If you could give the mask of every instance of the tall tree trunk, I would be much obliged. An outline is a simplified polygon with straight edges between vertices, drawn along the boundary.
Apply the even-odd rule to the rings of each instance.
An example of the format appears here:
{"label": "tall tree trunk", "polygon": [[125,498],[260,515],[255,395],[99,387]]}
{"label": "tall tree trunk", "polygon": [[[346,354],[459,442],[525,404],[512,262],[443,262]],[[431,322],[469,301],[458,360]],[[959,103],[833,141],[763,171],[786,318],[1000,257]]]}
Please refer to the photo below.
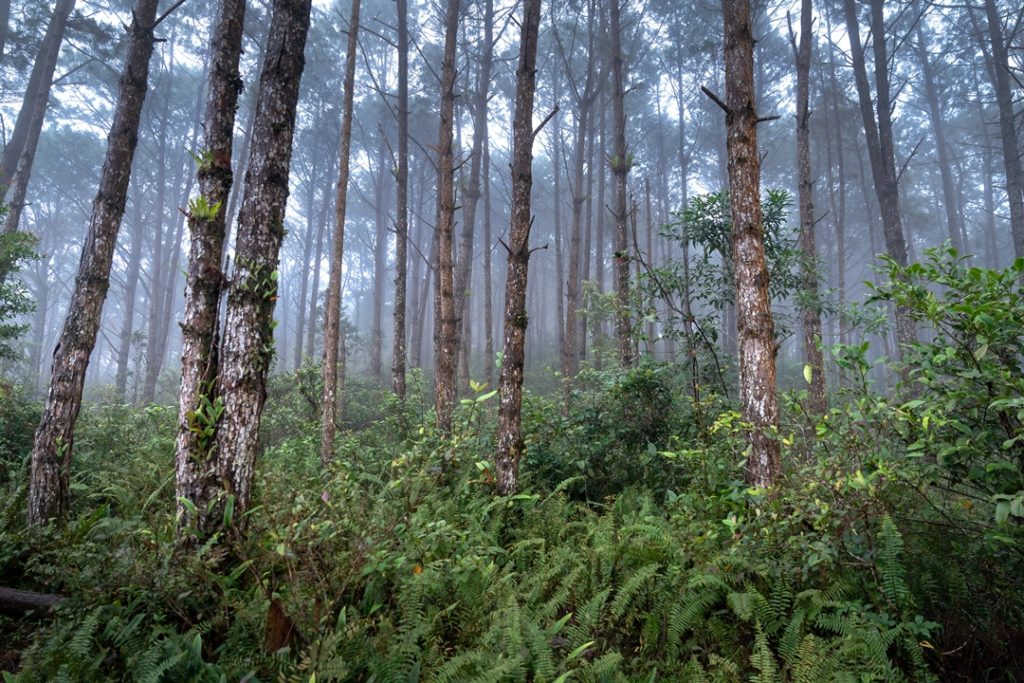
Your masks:
{"label": "tall tree trunk", "polygon": [[381,133],[378,138],[378,168],[376,188],[376,196],[374,202],[374,236],[371,335],[369,373],[373,383],[377,385],[381,382],[383,367],[383,313],[387,266],[388,240],[385,205],[389,200],[388,176],[390,172],[385,137]]}
{"label": "tall tree trunk", "polygon": [[453,266],[453,240],[455,204],[453,166],[453,126],[455,95],[454,90],[456,73],[455,60],[460,0],[447,0],[444,52],[440,88],[440,117],[438,151],[437,207],[435,224],[438,242],[437,253],[437,276],[435,282],[434,356],[435,360],[435,407],[437,427],[445,434],[450,433],[456,390],[456,343],[457,312],[454,297]]}
{"label": "tall tree trunk", "polygon": [[[46,107],[60,50],[69,16],[75,4],[75,0],[57,0],[31,71],[19,113],[9,139],[0,159],[0,188],[7,188],[12,182],[27,142],[33,135],[38,136],[43,124]],[[26,179],[32,163],[30,158],[25,174]]]}
{"label": "tall tree trunk", "polygon": [[797,79],[796,90],[796,137],[800,231],[799,240],[802,257],[804,355],[806,364],[810,369],[809,408],[816,415],[824,415],[827,409],[822,338],[821,305],[818,284],[816,243],[810,141],[810,68],[813,41],[811,0],[801,0],[799,44],[792,38],[796,64]]}
{"label": "tall tree trunk", "polygon": [[352,126],[357,39],[360,11],[360,0],[353,0],[348,28],[339,156],[339,175],[336,189],[335,222],[332,238],[329,279],[325,305],[323,388],[321,411],[322,433],[320,457],[322,466],[326,467],[333,461],[338,405],[338,353],[340,340],[341,297],[342,291],[341,281],[344,253],[345,226],[350,163],[351,133]]}
{"label": "tall tree trunk", "polygon": [[760,160],[757,142],[757,128],[753,75],[753,39],[749,0],[722,0],[725,34],[725,63],[727,147],[735,277],[740,396],[743,421],[749,425],[747,435],[749,450],[745,472],[747,484],[766,488],[775,483],[780,471],[780,446],[775,433],[780,422],[776,388],[774,324],[771,312],[760,198]]}
{"label": "tall tree trunk", "polygon": [[[473,118],[473,132],[470,156],[470,172],[462,202],[463,219],[456,270],[454,276],[454,284],[457,328],[469,329],[469,317],[466,313],[472,275],[472,264],[475,239],[477,210],[481,194],[481,177],[483,145],[488,135],[488,95],[492,80],[494,11],[493,0],[483,0],[483,38],[479,44],[480,62],[472,108]],[[459,350],[469,342],[460,335],[457,343]],[[465,348],[467,359],[469,349]]]}
{"label": "tall tree trunk", "polygon": [[[188,221],[191,242],[186,280],[184,312],[182,322],[181,382],[179,396],[178,431],[176,441],[176,497],[191,501],[201,510],[218,495],[220,489],[216,468],[216,457],[212,450],[212,434],[202,432],[205,427],[216,427],[215,395],[218,361],[218,326],[220,299],[225,283],[221,269],[226,233],[226,205],[233,183],[232,158],[234,130],[238,101],[243,85],[238,69],[242,47],[245,0],[220,0],[211,39],[211,68],[207,85],[205,118],[203,122],[205,158],[198,168],[199,198],[190,203]],[[179,501],[179,512],[186,516],[189,512]],[[180,521],[183,525],[191,520],[183,516]]]}
{"label": "tall tree trunk", "polygon": [[285,208],[289,190],[289,174],[300,81],[304,67],[304,51],[310,18],[311,0],[273,0],[266,59],[260,76],[256,115],[237,230],[235,265],[227,298],[224,333],[219,350],[219,368],[216,391],[224,405],[213,443],[216,466],[215,484],[220,486],[212,505],[198,507],[204,520],[198,525],[204,530],[224,519],[227,504],[233,495],[236,520],[242,520],[249,506],[261,416],[266,397],[266,379],[273,355],[273,314],[278,288],[279,253],[284,234]]}
{"label": "tall tree trunk", "polygon": [[[872,100],[864,58],[864,49],[861,42],[855,0],[843,0],[849,39],[851,57],[876,193],[880,207],[888,255],[899,265],[906,266],[908,262],[907,248],[900,213],[891,118],[892,109],[882,0],[870,0],[872,37],[875,66],[877,120],[872,108]],[[895,312],[895,331],[899,345],[910,344],[916,341],[916,327],[908,309],[897,305]],[[897,352],[902,356],[902,349]]]}
{"label": "tall tree trunk", "polygon": [[75,283],[61,335],[53,356],[50,385],[40,424],[35,434],[31,457],[31,474],[27,517],[29,525],[42,525],[54,517],[63,522],[67,513],[74,426],[81,406],[83,385],[90,355],[97,338],[117,236],[124,211],[131,167],[137,143],[141,111],[147,88],[150,60],[154,44],[153,32],[158,0],[138,0],[129,29],[128,50],[119,86],[119,93],[108,138],[108,145]]}
{"label": "tall tree trunk", "polygon": [[[606,225],[606,184],[607,176],[604,161],[608,158],[607,149],[607,120],[606,107],[601,107],[598,129],[599,135],[599,150],[598,157],[601,161],[598,172],[597,208],[595,212],[597,225],[596,236],[595,263],[595,276],[597,292],[601,294],[605,293],[605,249],[607,244],[605,231]],[[595,323],[593,335],[594,359],[594,367],[598,370],[603,369],[603,354],[605,350],[605,324],[603,317],[599,314]]]}
{"label": "tall tree trunk", "polygon": [[[839,343],[848,344],[845,314],[846,296],[846,246],[845,239],[846,217],[846,180],[845,159],[839,103],[839,90],[834,65],[829,59],[829,106],[830,124],[826,126],[826,140],[827,166],[829,174],[829,184],[830,206],[835,234],[836,255],[837,292],[839,308]],[[833,135],[835,140],[835,162],[832,156]],[[837,175],[833,183],[833,167]],[[831,33],[831,21],[827,27]],[[827,91],[822,83],[822,91]]]}
{"label": "tall tree trunk", "polygon": [[497,439],[497,452],[495,459],[497,492],[501,495],[511,495],[517,490],[520,459],[525,446],[521,430],[521,409],[525,337],[528,320],[525,303],[530,252],[529,240],[532,217],[531,213],[533,119],[537,45],[542,0],[523,0],[523,8],[513,124],[511,217],[508,244],[508,268],[505,297],[504,356],[499,379],[499,401]]}
{"label": "tall tree trunk", "polygon": [[407,288],[409,213],[408,208],[409,117],[408,74],[408,0],[397,0],[398,98],[397,106],[398,122],[398,156],[396,174],[396,235],[393,326],[392,381],[393,392],[400,401],[404,401],[406,394],[406,292]]}
{"label": "tall tree trunk", "polygon": [[631,366],[633,359],[629,305],[629,255],[627,230],[629,209],[627,205],[627,178],[632,162],[626,143],[625,134],[626,121],[624,103],[625,94],[624,73],[624,62],[620,21],[620,0],[612,0],[610,4],[610,27],[612,52],[611,58],[613,125],[613,155],[610,160],[611,170],[615,179],[615,202],[614,213],[616,222],[615,237],[615,289],[617,297],[616,334],[619,350],[620,363],[625,367]]}
{"label": "tall tree trunk", "polygon": [[1011,71],[1008,48],[995,0],[984,0],[992,60],[990,73],[999,113],[1000,131],[1006,180],[1006,188],[1010,213],[1011,231],[1016,258],[1024,258],[1024,173],[1018,136],[1017,113],[1014,108],[1014,95],[1011,83]]}
{"label": "tall tree trunk", "polygon": [[492,270],[492,255],[494,245],[492,239],[492,214],[490,184],[490,164],[489,145],[486,138],[483,143],[482,158],[484,217],[484,234],[485,244],[483,269],[484,291],[484,312],[483,316],[485,332],[485,347],[484,354],[485,380],[488,387],[493,386],[495,361],[493,311]]}

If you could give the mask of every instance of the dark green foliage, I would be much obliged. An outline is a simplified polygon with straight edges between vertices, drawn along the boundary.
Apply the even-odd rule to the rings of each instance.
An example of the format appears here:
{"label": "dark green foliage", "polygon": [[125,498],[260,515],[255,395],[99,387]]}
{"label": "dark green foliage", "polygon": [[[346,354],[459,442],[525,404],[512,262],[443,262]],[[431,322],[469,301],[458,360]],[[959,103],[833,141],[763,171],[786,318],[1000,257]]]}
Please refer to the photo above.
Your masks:
{"label": "dark green foliage", "polygon": [[[583,375],[564,417],[556,404],[534,395],[527,401],[524,492],[507,499],[494,497],[491,467],[494,395],[483,387],[459,405],[450,439],[430,428],[429,403],[413,390],[402,411],[393,403],[371,409],[345,397],[366,422],[344,433],[331,471],[320,472],[314,410],[304,392],[315,371],[274,382],[247,535],[240,537],[227,519],[221,536],[195,551],[175,549],[171,467],[174,411],[162,408],[88,407],[77,431],[71,524],[63,531],[23,528],[24,485],[20,476],[6,479],[0,517],[0,583],[67,595],[55,618],[33,633],[8,619],[0,624],[22,655],[14,680],[197,680],[366,681],[595,681],[1009,681],[1023,669],[1024,571],[1015,443],[1005,444],[997,411],[1021,392],[1008,365],[1021,359],[1008,350],[1020,333],[1018,272],[976,274],[936,262],[928,288],[907,301],[921,314],[944,299],[943,330],[914,350],[924,358],[912,378],[941,401],[894,400],[871,391],[864,347],[835,348],[835,361],[845,378],[826,417],[811,420],[791,396],[782,428],[786,474],[771,498],[742,484],[743,425],[725,403],[705,394],[706,428],[694,422],[684,369],[655,364]],[[3,403],[14,463],[35,418],[31,403]],[[999,328],[985,327],[987,350],[979,353],[980,311],[999,316]],[[267,652],[268,622],[291,632]],[[905,296],[911,279],[883,296]]]}
{"label": "dark green foliage", "polygon": [[[27,259],[38,258],[34,251],[36,238],[28,233],[17,232],[0,235],[0,361],[15,359],[19,354],[11,344],[28,329],[27,325],[20,318],[34,309],[33,303],[24,284],[15,275]],[[0,220],[6,212],[5,206],[0,212]]]}

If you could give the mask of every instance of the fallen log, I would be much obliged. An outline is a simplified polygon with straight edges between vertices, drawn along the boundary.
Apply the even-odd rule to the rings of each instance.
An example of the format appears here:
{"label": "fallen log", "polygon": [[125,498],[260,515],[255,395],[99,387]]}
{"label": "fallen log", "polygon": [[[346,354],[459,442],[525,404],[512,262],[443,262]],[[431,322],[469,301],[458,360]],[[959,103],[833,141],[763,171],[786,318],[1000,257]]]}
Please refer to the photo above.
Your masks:
{"label": "fallen log", "polygon": [[64,599],[61,595],[40,593],[15,589],[0,587],[0,612],[11,614],[21,614],[31,611],[44,612],[49,613]]}

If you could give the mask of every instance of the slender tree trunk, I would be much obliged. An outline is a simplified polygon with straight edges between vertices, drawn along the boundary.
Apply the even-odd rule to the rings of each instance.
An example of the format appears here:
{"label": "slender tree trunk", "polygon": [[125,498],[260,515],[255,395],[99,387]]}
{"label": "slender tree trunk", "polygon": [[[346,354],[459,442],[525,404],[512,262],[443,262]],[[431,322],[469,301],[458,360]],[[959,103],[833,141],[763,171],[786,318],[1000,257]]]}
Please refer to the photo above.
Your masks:
{"label": "slender tree trunk", "polygon": [[768,487],[774,484],[780,472],[780,446],[775,433],[780,422],[776,390],[774,323],[771,313],[760,198],[760,161],[756,130],[758,118],[755,106],[753,75],[753,39],[749,0],[723,0],[725,35],[725,62],[727,147],[735,277],[741,408],[743,421],[749,425],[747,436],[749,447],[745,476],[748,483],[760,487]]}
{"label": "slender tree trunk", "polygon": [[303,242],[302,260],[297,274],[300,279],[298,299],[296,303],[296,342],[294,346],[294,354],[293,367],[296,371],[301,367],[304,349],[304,338],[306,323],[306,304],[309,294],[309,286],[311,275],[309,271],[311,267],[310,260],[312,253],[316,220],[315,213],[315,162],[314,167],[311,171],[306,190],[306,227]]}
{"label": "slender tree trunk", "polygon": [[957,209],[957,203],[954,185],[952,165],[946,135],[945,123],[939,97],[938,87],[928,50],[927,34],[925,28],[926,21],[918,21],[916,28],[916,41],[915,49],[921,69],[921,74],[924,84],[930,122],[934,133],[937,159],[941,176],[943,203],[946,215],[947,231],[952,244],[959,252],[964,253],[965,249]]}
{"label": "slender tree trunk", "polygon": [[115,394],[118,402],[125,403],[126,397],[129,357],[134,328],[134,310],[140,271],[142,238],[144,228],[141,207],[141,191],[133,202],[132,225],[132,236],[124,296],[124,305],[122,329],[119,342],[115,380]]}
{"label": "slender tree trunk", "polygon": [[620,10],[619,0],[613,0],[610,4],[610,27],[612,51],[611,58],[613,125],[613,155],[610,162],[611,170],[615,180],[615,289],[617,297],[616,334],[619,350],[620,363],[626,368],[633,363],[629,307],[629,275],[628,234],[627,178],[632,162],[626,143],[625,134],[626,121],[624,103],[625,94],[624,73],[624,60],[621,41]]}
{"label": "slender tree trunk", "polygon": [[344,253],[345,226],[350,163],[351,133],[353,112],[355,69],[357,54],[357,39],[360,11],[360,0],[353,0],[348,27],[339,159],[339,177],[336,190],[335,223],[332,237],[329,281],[325,306],[324,356],[323,372],[321,463],[325,467],[333,461],[338,401],[337,397],[341,307],[341,281]]}
{"label": "slender tree trunk", "polygon": [[[850,50],[876,193],[880,207],[887,251],[889,255],[898,265],[906,266],[908,262],[907,248],[900,213],[891,119],[891,99],[882,0],[870,0],[872,38],[875,63],[876,101],[877,119],[872,111],[872,100],[864,58],[864,51],[860,38],[855,0],[843,0],[850,43]],[[909,311],[905,307],[897,306],[895,312],[897,341],[902,345],[916,342],[916,328]]]}
{"label": "slender tree trunk", "polygon": [[492,214],[490,184],[490,167],[489,144],[485,138],[482,151],[483,163],[482,171],[483,175],[484,233],[485,244],[483,269],[484,289],[484,309],[485,349],[484,353],[485,379],[487,386],[493,386],[495,358],[493,308],[492,273],[492,256],[494,244],[492,238]]}
{"label": "slender tree trunk", "polygon": [[376,196],[374,202],[374,236],[371,335],[369,372],[372,382],[376,385],[381,382],[383,369],[383,314],[387,266],[388,238],[385,209],[385,204],[389,201],[388,184],[389,167],[387,149],[383,135],[378,137],[378,166]]}
{"label": "slender tree trunk", "polygon": [[[839,343],[844,344],[848,343],[845,314],[846,296],[846,247],[845,238],[846,216],[846,177],[841,120],[839,109],[839,90],[834,66],[830,60],[829,65],[830,126],[826,126],[827,142],[826,146],[829,177],[830,205],[835,234],[836,255],[837,292],[839,308]],[[835,163],[833,163],[832,150],[833,133],[835,137]],[[834,167],[837,181],[833,182],[832,173]]]}
{"label": "slender tree trunk", "polygon": [[827,406],[822,339],[821,306],[818,283],[812,171],[811,166],[810,131],[810,69],[813,41],[811,0],[801,0],[799,45],[792,37],[795,56],[797,76],[796,129],[798,185],[800,227],[799,240],[802,255],[804,358],[810,369],[809,408],[816,415],[825,415]]}
{"label": "slender tree trunk", "polygon": [[308,328],[305,339],[305,351],[306,357],[312,359],[315,353],[316,332],[321,328],[317,319],[318,313],[318,304],[321,264],[323,253],[323,242],[327,219],[327,212],[330,203],[325,192],[321,202],[321,206],[316,237],[316,250],[313,265],[311,293],[309,300],[309,311],[307,320]]}
{"label": "slender tree trunk", "polygon": [[441,74],[439,139],[437,147],[438,157],[437,205],[435,227],[438,241],[437,254],[437,276],[435,283],[434,355],[435,359],[435,407],[437,427],[445,434],[450,433],[456,390],[456,343],[457,313],[454,295],[453,268],[453,240],[455,204],[453,166],[453,126],[455,95],[454,90],[456,73],[455,60],[460,0],[447,0],[444,54]]}
{"label": "slender tree trunk", "polygon": [[[57,0],[31,71],[16,122],[0,159],[0,188],[8,188],[17,170],[27,142],[33,135],[38,138],[45,116],[46,107],[60,50],[69,16],[75,4],[75,0]],[[31,154],[24,174],[26,184],[32,161]]]}
{"label": "slender tree trunk", "polygon": [[154,44],[153,32],[158,0],[138,0],[129,30],[129,44],[109,135],[107,149],[75,284],[61,336],[53,355],[50,387],[31,453],[31,474],[27,517],[29,525],[41,525],[53,518],[63,521],[67,514],[74,426],[81,406],[83,385],[90,355],[96,342],[117,236],[124,211],[131,167],[137,143],[141,111],[147,88],[150,60]]}
{"label": "slender tree trunk", "polygon": [[[604,294],[606,283],[605,275],[606,221],[606,182],[607,178],[604,162],[608,157],[607,150],[607,120],[606,107],[600,107],[600,119],[598,128],[599,134],[599,152],[598,157],[601,161],[598,176],[597,208],[595,212],[597,220],[595,259],[595,270],[596,288],[598,293]],[[605,350],[605,323],[602,316],[598,316],[593,332],[594,364],[595,369],[599,370],[603,369],[603,354]]]}
{"label": "slender tree trunk", "polygon": [[407,286],[409,218],[408,213],[409,108],[408,81],[408,15],[407,0],[397,0],[398,42],[397,46],[398,58],[398,156],[396,174],[396,234],[393,325],[392,390],[401,402],[406,398],[406,292]]}
{"label": "slender tree trunk", "polygon": [[536,78],[536,57],[541,8],[541,0],[523,0],[523,9],[513,125],[512,172],[512,197],[505,302],[504,357],[499,380],[499,404],[497,438],[497,452],[495,459],[497,492],[501,495],[511,495],[517,490],[520,458],[525,447],[521,429],[521,409],[525,337],[528,320],[525,302],[530,251],[529,240],[532,218],[531,211],[533,124],[534,93]]}

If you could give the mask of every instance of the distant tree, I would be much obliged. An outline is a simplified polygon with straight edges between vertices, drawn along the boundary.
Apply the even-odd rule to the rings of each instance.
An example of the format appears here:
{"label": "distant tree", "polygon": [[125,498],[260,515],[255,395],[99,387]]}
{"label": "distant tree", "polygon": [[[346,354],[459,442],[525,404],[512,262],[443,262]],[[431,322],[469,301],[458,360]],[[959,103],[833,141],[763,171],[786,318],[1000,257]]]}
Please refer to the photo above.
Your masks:
{"label": "distant tree", "polygon": [[613,150],[610,159],[611,170],[615,181],[615,198],[613,212],[616,226],[614,240],[615,284],[618,306],[616,318],[616,332],[620,361],[623,366],[631,366],[633,359],[629,305],[629,258],[627,230],[630,208],[627,204],[627,177],[633,163],[626,141],[625,89],[624,60],[620,11],[620,0],[611,0],[610,11],[611,64],[613,121],[612,138]]}
{"label": "distant tree", "polygon": [[409,69],[408,0],[397,0],[397,32],[398,76],[397,111],[398,127],[398,157],[395,171],[396,185],[396,215],[395,230],[396,234],[393,327],[392,382],[393,391],[400,400],[404,400],[406,395],[406,366],[407,362],[406,337],[406,304],[408,253],[409,211],[408,207],[409,173],[409,94],[408,89]]}

